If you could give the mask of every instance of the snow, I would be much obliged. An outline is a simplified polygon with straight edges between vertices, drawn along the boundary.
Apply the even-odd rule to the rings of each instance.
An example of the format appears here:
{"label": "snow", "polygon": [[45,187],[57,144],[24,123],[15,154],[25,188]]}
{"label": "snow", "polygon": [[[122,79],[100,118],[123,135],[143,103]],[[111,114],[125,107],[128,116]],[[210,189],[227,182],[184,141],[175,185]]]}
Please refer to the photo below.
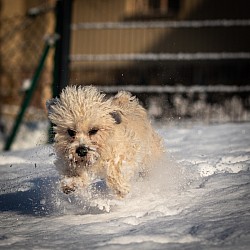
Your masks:
{"label": "snow", "polygon": [[160,126],[158,130],[167,147],[166,157],[162,163],[157,163],[157,167],[151,177],[143,181],[134,182],[131,194],[125,200],[117,200],[108,193],[105,183],[98,181],[93,185],[98,191],[91,195],[82,193],[66,195],[61,192],[58,186],[58,175],[53,164],[55,157],[52,146],[42,145],[23,150],[0,153],[0,249],[7,249],[249,249],[250,241],[250,175],[249,171],[250,163],[250,122],[207,125],[201,124],[191,124],[171,126]]}

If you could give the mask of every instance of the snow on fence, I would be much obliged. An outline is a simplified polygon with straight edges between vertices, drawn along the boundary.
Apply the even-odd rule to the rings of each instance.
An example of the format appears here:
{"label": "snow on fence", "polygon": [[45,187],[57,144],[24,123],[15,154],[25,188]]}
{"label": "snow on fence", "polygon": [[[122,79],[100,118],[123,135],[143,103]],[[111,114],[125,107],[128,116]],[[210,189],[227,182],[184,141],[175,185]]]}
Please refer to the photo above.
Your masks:
{"label": "snow on fence", "polygon": [[206,86],[202,85],[185,86],[180,85],[170,86],[166,85],[162,86],[156,85],[155,86],[151,85],[145,86],[147,85],[118,85],[114,86],[98,86],[98,88],[105,92],[117,92],[122,90],[131,92],[136,93],[210,93],[214,92],[219,93],[217,92],[226,93],[231,93],[250,92],[250,86],[224,85],[212,85]]}
{"label": "snow on fence", "polygon": [[70,55],[70,60],[75,62],[84,61],[169,61],[180,60],[184,61],[203,60],[223,60],[246,59],[250,59],[250,53],[246,52],[228,52],[210,53],[206,53],[199,52],[195,53],[147,53],[115,54],[82,54]]}
{"label": "snow on fence", "polygon": [[[155,118],[159,119],[180,117],[185,119],[185,118],[207,122],[215,121],[219,122],[234,121],[249,121],[250,117],[249,104],[249,100],[250,86],[224,85],[214,85],[202,86],[198,85],[188,86],[178,85],[172,86],[132,85],[118,85],[116,86],[96,86],[102,91],[109,93],[115,93],[122,90],[131,92],[137,95],[142,102],[147,108],[149,116]],[[246,98],[241,98],[244,94]],[[218,93],[220,97],[217,96]]]}
{"label": "snow on fence", "polygon": [[220,19],[222,20],[209,20],[177,21],[154,21],[146,22],[148,21],[138,22],[93,22],[95,23],[88,22],[72,24],[71,27],[72,30],[89,29],[129,29],[162,28],[164,29],[169,28],[193,28],[216,27],[222,27],[245,26],[250,26],[250,19],[234,20]]}

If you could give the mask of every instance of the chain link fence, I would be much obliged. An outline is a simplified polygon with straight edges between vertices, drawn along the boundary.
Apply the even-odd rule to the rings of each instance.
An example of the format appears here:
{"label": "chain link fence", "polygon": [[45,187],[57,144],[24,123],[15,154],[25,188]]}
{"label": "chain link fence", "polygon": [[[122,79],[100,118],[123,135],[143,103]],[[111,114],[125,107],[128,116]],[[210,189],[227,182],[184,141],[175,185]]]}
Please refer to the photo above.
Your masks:
{"label": "chain link fence", "polygon": [[[31,9],[23,16],[14,16],[0,20],[1,29],[0,36],[0,99],[2,109],[0,112],[7,112],[4,108],[7,105],[8,112],[12,112],[10,106],[14,107],[19,105],[25,93],[25,91],[29,86],[29,81],[32,77],[36,68],[44,46],[46,33],[50,32],[50,27],[53,26],[53,7],[41,6],[40,7]],[[36,107],[41,108],[42,89],[40,80],[39,86],[33,99],[33,105]],[[49,65],[47,64],[43,71],[42,81],[46,84],[46,82],[51,82],[50,69]]]}

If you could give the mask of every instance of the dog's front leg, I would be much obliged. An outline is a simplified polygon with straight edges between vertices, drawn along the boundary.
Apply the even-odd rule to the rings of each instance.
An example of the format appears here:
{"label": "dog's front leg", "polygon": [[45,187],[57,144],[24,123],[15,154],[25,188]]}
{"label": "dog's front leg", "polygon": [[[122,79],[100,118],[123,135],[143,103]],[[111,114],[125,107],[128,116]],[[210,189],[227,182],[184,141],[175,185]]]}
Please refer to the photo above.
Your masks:
{"label": "dog's front leg", "polygon": [[107,169],[107,184],[115,193],[119,198],[124,198],[129,192],[129,186],[122,174],[120,170],[119,165],[111,164],[110,163]]}
{"label": "dog's front leg", "polygon": [[75,191],[77,189],[85,189],[89,184],[89,178],[88,173],[84,171],[78,176],[64,176],[61,181],[61,187],[63,192],[67,194],[68,194]]}

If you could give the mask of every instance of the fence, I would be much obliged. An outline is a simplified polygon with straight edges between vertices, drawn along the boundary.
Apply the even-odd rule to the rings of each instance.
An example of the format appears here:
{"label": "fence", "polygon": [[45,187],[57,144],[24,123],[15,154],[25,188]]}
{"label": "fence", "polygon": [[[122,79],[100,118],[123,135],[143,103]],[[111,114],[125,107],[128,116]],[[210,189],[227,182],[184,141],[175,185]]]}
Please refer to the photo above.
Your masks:
{"label": "fence", "polygon": [[[219,117],[233,117],[233,119],[247,119],[250,106],[249,88],[250,76],[250,49],[248,45],[250,41],[250,14],[245,11],[247,1],[239,1],[236,7],[232,0],[227,1],[227,7],[221,2],[215,5],[208,1],[202,1],[197,5],[191,1],[175,1],[176,5],[173,8],[173,1],[155,1],[159,5],[155,10],[148,0],[132,1],[108,1],[109,5],[97,0],[90,4],[84,4],[85,1],[75,1],[74,6],[72,29],[71,70],[70,82],[78,84],[93,84],[97,85],[106,92],[115,92],[121,89],[130,91],[138,95],[148,109],[153,111],[152,106],[157,106],[155,114],[175,116],[196,117],[204,118],[203,114],[212,117],[212,113],[219,114],[215,111],[220,109]],[[190,107],[185,109],[180,108],[181,103]],[[197,110],[197,102],[201,107]],[[234,108],[228,103],[234,103]]]}
{"label": "fence", "polygon": [[234,85],[247,85],[250,80],[248,69],[250,65],[250,51],[249,47],[250,39],[248,35],[250,31],[250,15],[245,9],[250,6],[248,2],[241,0],[236,3],[231,0],[214,5],[210,2],[202,0],[198,3],[194,1],[148,0],[139,0],[105,1],[96,0],[91,2],[75,0],[73,8],[72,36],[71,59],[71,82],[82,84],[113,85],[173,85],[177,84],[190,85],[215,85],[219,84]]}
{"label": "fence", "polygon": [[[181,98],[183,103],[194,101],[201,101],[207,103],[225,103],[234,98],[239,99],[243,110],[250,108],[249,93],[250,69],[250,36],[248,36],[250,29],[250,16],[242,2],[248,2],[241,0],[237,3],[237,12],[229,5],[236,5],[232,0],[227,1],[227,9],[221,2],[217,4],[216,10],[211,2],[203,0],[198,4],[193,1],[163,0],[159,1],[139,0],[110,0],[106,1],[98,0],[91,1],[75,0],[73,6],[71,32],[71,52],[69,56],[70,64],[70,84],[95,84],[107,92],[113,92],[122,88],[129,90],[139,95],[149,110],[155,95],[162,95],[159,99],[162,110],[161,114],[168,113],[170,108],[175,108],[176,100]],[[20,103],[20,96],[18,92],[23,81],[32,75],[43,46],[43,36],[48,30],[47,26],[53,27],[53,22],[48,15],[53,8],[47,7],[34,9],[28,15],[1,21],[1,101],[8,103]],[[52,68],[52,62],[43,75],[43,84],[52,82],[48,73]],[[34,100],[41,103],[40,93],[45,89],[40,85],[36,94]],[[176,115],[185,113],[177,111],[170,111]]]}
{"label": "fence", "polygon": [[[19,105],[22,100],[24,92],[29,86],[29,79],[31,79],[33,75],[42,52],[45,42],[45,35],[52,31],[53,23],[53,16],[51,15],[53,8],[46,6],[41,6],[41,7],[30,9],[26,15],[22,16],[15,16],[7,18],[1,20],[0,47],[0,70],[1,74],[0,81],[0,95],[1,103],[13,105],[11,106]],[[37,107],[42,107],[41,93],[43,93],[44,86],[40,84],[33,99],[33,104]],[[51,83],[51,77],[50,75],[51,69],[47,63],[47,66],[43,72],[43,85],[47,85]]]}

